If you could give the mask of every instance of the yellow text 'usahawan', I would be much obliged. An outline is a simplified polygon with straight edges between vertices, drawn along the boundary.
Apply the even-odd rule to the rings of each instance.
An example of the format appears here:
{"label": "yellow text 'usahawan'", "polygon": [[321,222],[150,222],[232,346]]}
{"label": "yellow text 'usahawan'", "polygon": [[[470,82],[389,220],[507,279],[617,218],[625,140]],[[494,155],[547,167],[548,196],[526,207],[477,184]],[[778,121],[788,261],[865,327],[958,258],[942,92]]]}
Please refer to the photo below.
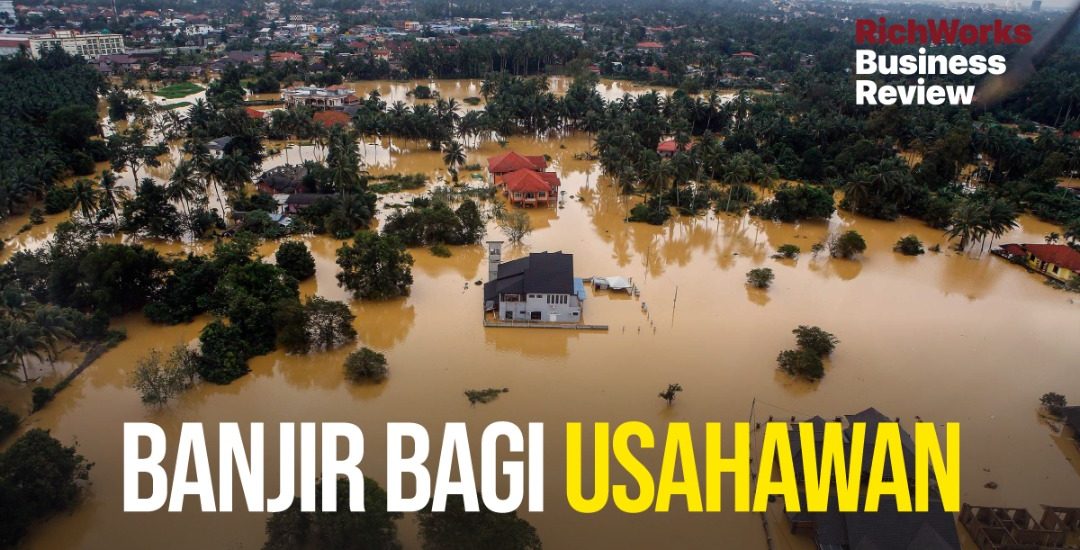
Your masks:
{"label": "yellow text 'usahawan'", "polygon": [[[932,495],[939,498],[944,511],[959,511],[960,450],[959,423],[946,423],[944,451],[933,423],[916,422],[912,446],[905,450],[906,440],[897,422],[877,422],[873,440],[868,442],[866,423],[852,423],[847,433],[840,422],[825,422],[823,432],[816,433],[814,424],[766,423],[763,435],[754,445],[760,452],[751,460],[750,423],[734,423],[732,453],[724,455],[721,449],[722,424],[704,424],[704,456],[695,451],[694,434],[689,423],[669,423],[664,441],[658,441],[650,425],[634,421],[611,426],[607,423],[592,424],[592,448],[588,450],[581,422],[566,424],[567,501],[572,508],[580,513],[596,513],[611,504],[623,513],[668,512],[676,496],[690,512],[721,512],[723,473],[733,482],[734,511],[765,512],[770,496],[782,496],[788,511],[822,512],[828,510],[830,499],[840,512],[877,511],[883,496],[894,497],[898,512],[928,511]],[[660,472],[656,475],[640,460],[662,451]],[[634,482],[629,484],[612,483],[613,474],[622,477],[622,469]],[[588,456],[592,458],[591,472],[582,470]],[[583,474],[590,474],[592,487],[584,487]],[[864,456],[870,456],[869,471],[864,471]],[[797,437],[789,436],[789,429],[797,430]],[[755,484],[751,490],[752,464]]]}

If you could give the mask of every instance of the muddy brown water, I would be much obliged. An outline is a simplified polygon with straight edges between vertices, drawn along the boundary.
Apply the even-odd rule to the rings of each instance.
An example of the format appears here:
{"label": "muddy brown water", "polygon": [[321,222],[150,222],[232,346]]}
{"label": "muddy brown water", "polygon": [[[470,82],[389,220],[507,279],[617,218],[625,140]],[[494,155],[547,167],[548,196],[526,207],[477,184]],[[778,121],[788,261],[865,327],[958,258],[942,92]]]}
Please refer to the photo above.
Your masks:
{"label": "muddy brown water", "polygon": [[[252,373],[225,387],[202,383],[163,408],[147,408],[126,384],[134,363],[150,350],[193,341],[208,318],[177,327],[154,326],[137,314],[116,320],[129,338],[99,359],[24,426],[46,428],[95,463],[85,500],[75,509],[35,527],[25,541],[27,548],[259,548],[263,542],[265,513],[122,513],[122,427],[124,421],[153,421],[163,426],[174,444],[181,422],[251,422],[346,421],[361,424],[368,441],[364,471],[385,486],[385,422],[412,421],[427,425],[437,446],[444,421],[467,421],[476,437],[490,421],[546,422],[546,512],[525,514],[548,548],[575,548],[585,541],[602,548],[688,547],[766,548],[757,514],[688,514],[678,498],[672,513],[629,516],[610,509],[592,516],[573,513],[565,503],[563,424],[573,422],[644,420],[661,436],[667,422],[701,423],[746,421],[755,398],[755,419],[842,415],[873,406],[909,425],[916,416],[939,423],[956,420],[962,427],[962,499],[982,505],[1025,506],[1035,511],[1040,504],[1080,506],[1077,454],[1037,417],[1038,396],[1052,390],[1080,400],[1080,384],[1075,374],[1080,343],[1080,307],[1075,296],[1047,287],[1039,277],[988,254],[948,252],[942,233],[910,219],[884,223],[841,212],[825,223],[778,224],[740,216],[677,217],[661,227],[623,223],[627,211],[638,199],[619,196],[593,162],[572,159],[590,146],[587,136],[511,138],[505,148],[489,141],[470,151],[470,163],[505,150],[550,155],[566,192],[560,208],[529,210],[534,230],[522,244],[504,248],[506,258],[555,249],[573,253],[576,276],[632,276],[641,297],[589,292],[584,320],[611,326],[607,333],[484,328],[481,323],[481,288],[470,283],[487,277],[483,246],[453,247],[452,258],[436,258],[424,249],[413,250],[415,282],[410,297],[382,302],[355,302],[334,280],[336,239],[305,237],[317,260],[317,276],[301,284],[302,293],[348,301],[356,314],[357,342],[339,350],[302,356],[275,353],[251,360]],[[796,382],[774,369],[777,352],[795,346],[791,329],[800,324],[819,325],[841,338],[821,383]],[[438,153],[385,140],[364,150],[373,171],[446,174]],[[342,362],[347,352],[364,345],[386,354],[392,374],[383,385],[355,386],[343,380]],[[858,261],[812,258],[808,248],[831,233],[852,228],[865,235],[870,250]],[[4,255],[41,244],[64,215],[8,240]],[[1002,242],[1038,242],[1055,227],[1026,216]],[[910,233],[947,251],[910,258],[891,252],[893,242]],[[809,540],[789,536],[784,520],[774,510],[769,525],[777,548],[807,548]],[[776,271],[775,285],[766,292],[747,290],[744,273],[762,265]],[[469,405],[464,390],[508,387],[510,391],[488,405]],[[0,400],[20,407],[29,400],[26,388],[0,383]],[[62,357],[57,366],[33,365],[46,380],[56,379],[78,357]],[[774,249],[789,242],[805,250],[798,260],[772,260]],[[399,524],[406,547],[418,548],[415,521],[409,516]],[[656,394],[672,381],[686,388],[670,408]],[[645,451],[639,456],[658,473],[660,452]],[[0,224],[7,238],[26,220],[12,219]],[[182,252],[186,244],[150,243],[167,253]],[[277,448],[276,430],[268,430],[267,449]],[[270,474],[266,494],[277,494],[276,477]],[[259,252],[270,258],[277,244],[266,243]],[[269,456],[266,471],[276,472],[277,457]],[[403,203],[408,193],[383,199]],[[266,166],[285,162],[278,154]],[[493,225],[488,236],[503,238]]]}

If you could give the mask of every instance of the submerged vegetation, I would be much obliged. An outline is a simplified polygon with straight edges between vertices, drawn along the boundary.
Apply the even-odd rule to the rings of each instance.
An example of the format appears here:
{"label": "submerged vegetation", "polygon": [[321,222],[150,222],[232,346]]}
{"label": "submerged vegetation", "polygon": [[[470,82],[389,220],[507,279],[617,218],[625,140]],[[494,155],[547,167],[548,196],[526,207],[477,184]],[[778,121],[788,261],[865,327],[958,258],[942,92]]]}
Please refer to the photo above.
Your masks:
{"label": "submerged vegetation", "polygon": [[781,351],[777,358],[779,369],[789,375],[810,380],[820,380],[825,373],[822,359],[832,353],[839,341],[834,335],[815,326],[801,325],[792,331],[796,336],[797,348]]}

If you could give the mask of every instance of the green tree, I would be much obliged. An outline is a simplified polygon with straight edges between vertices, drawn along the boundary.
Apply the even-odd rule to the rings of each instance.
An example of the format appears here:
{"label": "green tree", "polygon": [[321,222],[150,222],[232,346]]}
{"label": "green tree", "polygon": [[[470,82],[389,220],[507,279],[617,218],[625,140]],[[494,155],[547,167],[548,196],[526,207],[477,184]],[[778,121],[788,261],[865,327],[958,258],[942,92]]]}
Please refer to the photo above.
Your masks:
{"label": "green tree", "polygon": [[92,464],[86,462],[73,446],[65,446],[51,436],[48,431],[36,428],[25,433],[0,455],[0,536],[0,546],[14,546],[19,542],[31,525],[72,507],[77,501],[81,492],[81,486],[88,478]]}
{"label": "green tree", "polygon": [[444,144],[442,149],[443,155],[443,160],[451,174],[453,183],[457,183],[459,178],[458,170],[466,163],[466,152],[463,146],[458,141],[449,141]]}
{"label": "green tree", "polygon": [[753,287],[761,289],[766,289],[770,287],[775,277],[771,268],[756,268],[749,271],[746,276],[747,283]]}
{"label": "green tree", "polygon": [[340,285],[350,290],[356,299],[386,299],[408,294],[409,288],[413,281],[411,270],[413,259],[398,239],[392,235],[382,236],[370,231],[362,231],[357,233],[351,244],[346,244],[337,250],[337,263],[342,270],[336,275]]}
{"label": "green tree", "polygon": [[294,278],[299,281],[305,280],[313,276],[316,270],[315,260],[305,244],[301,241],[286,241],[281,244],[275,254],[275,260],[277,265]]}
{"label": "green tree", "polygon": [[894,246],[893,250],[907,256],[914,256],[923,254],[925,251],[923,247],[923,244],[916,235],[910,234],[898,240]]}
{"label": "green tree", "polygon": [[[267,519],[266,528],[267,540],[263,546],[263,550],[313,550],[330,548],[339,549],[394,550],[401,548],[397,535],[396,521],[402,517],[401,512],[387,512],[387,497],[385,491],[373,480],[364,478],[364,512],[350,512],[349,495],[352,488],[347,479],[336,479],[336,511],[332,512],[320,510],[313,512],[302,512],[299,497],[285,511],[273,514]],[[315,501],[321,504],[323,488],[321,484],[316,487]]]}
{"label": "green tree", "polygon": [[865,251],[867,247],[866,243],[862,236],[853,229],[831,238],[828,244],[830,253],[833,257],[837,257],[847,259],[851,259]]}
{"label": "green tree", "polygon": [[480,508],[477,512],[466,512],[463,497],[455,495],[447,498],[445,510],[441,512],[433,512],[429,508],[418,513],[422,546],[426,550],[462,550],[485,549],[516,550],[540,550],[542,545],[534,527],[515,513],[495,513],[486,508],[478,497]]}

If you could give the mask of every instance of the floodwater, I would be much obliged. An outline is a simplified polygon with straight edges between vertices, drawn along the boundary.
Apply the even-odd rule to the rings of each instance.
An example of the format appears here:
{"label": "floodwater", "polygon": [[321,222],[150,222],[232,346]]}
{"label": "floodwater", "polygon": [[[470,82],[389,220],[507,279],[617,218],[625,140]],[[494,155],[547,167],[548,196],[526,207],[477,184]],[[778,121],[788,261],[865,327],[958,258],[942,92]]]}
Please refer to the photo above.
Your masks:
{"label": "floodwater", "polygon": [[[343,421],[359,423],[367,438],[364,472],[385,486],[385,422],[416,421],[430,429],[434,453],[445,421],[467,421],[477,443],[482,427],[497,420],[546,423],[545,513],[524,513],[549,549],[576,548],[586,541],[598,548],[766,548],[764,532],[758,514],[688,514],[679,498],[672,513],[625,515],[610,509],[594,515],[578,515],[565,504],[564,423],[644,421],[656,430],[659,445],[667,422],[692,422],[698,436],[705,421],[734,422],[752,420],[837,416],[873,406],[909,425],[915,419],[962,424],[962,500],[976,504],[1027,507],[1035,512],[1040,504],[1080,506],[1080,474],[1057,434],[1038,419],[1038,397],[1049,390],[1080,400],[1075,368],[1080,345],[1080,306],[1074,296],[1048,287],[1038,277],[986,253],[959,254],[947,249],[942,233],[911,219],[885,223],[840,212],[827,222],[791,225],[729,215],[674,218],[662,227],[624,223],[624,216],[639,199],[619,196],[595,163],[572,158],[590,147],[588,136],[510,138],[506,148],[488,141],[470,153],[470,163],[504,150],[549,155],[566,191],[559,208],[529,210],[534,230],[521,244],[504,248],[508,260],[537,250],[574,253],[575,276],[627,275],[641,290],[640,297],[591,292],[585,304],[585,322],[610,325],[608,332],[484,328],[481,323],[482,289],[471,282],[487,278],[483,245],[456,247],[446,260],[416,248],[411,296],[383,302],[355,302],[336,284],[334,254],[341,242],[323,237],[305,237],[317,260],[317,275],[301,285],[302,292],[350,302],[359,339],[342,349],[302,357],[276,353],[251,360],[252,373],[225,387],[202,383],[163,408],[146,408],[126,382],[136,361],[151,350],[193,341],[208,318],[177,327],[153,326],[137,314],[116,321],[129,338],[102,357],[24,425],[48,428],[63,442],[75,442],[94,466],[85,503],[34,528],[26,540],[27,548],[259,548],[263,542],[265,513],[122,513],[122,428],[125,421],[153,421],[164,427],[174,445],[181,422],[266,422],[268,449],[277,449],[276,422]],[[801,324],[820,325],[841,339],[820,383],[798,382],[776,371],[776,353],[795,346],[791,329]],[[361,345],[386,354],[391,378],[379,385],[352,385],[343,379],[343,357]],[[379,170],[437,175],[444,170],[437,153],[367,147]],[[858,261],[813,258],[808,249],[831,233],[854,228],[865,236],[870,250]],[[1040,242],[1054,227],[1026,216],[1002,242]],[[890,250],[896,239],[911,233],[947,251],[909,258]],[[783,519],[773,512],[769,526],[777,548],[806,548],[809,541],[790,537]],[[747,290],[744,273],[762,265],[776,272],[775,286],[764,292]],[[489,405],[469,405],[463,391],[490,387],[510,389]],[[776,247],[796,243],[806,252],[797,260],[772,260]],[[409,516],[399,524],[407,548],[418,548],[415,520]],[[656,396],[668,383],[685,387],[671,408]],[[276,495],[276,451],[267,459],[268,495]],[[653,472],[659,472],[660,453],[650,449],[638,455]],[[43,238],[55,221],[51,219],[26,246]],[[0,398],[27,398],[27,391],[6,391]],[[180,252],[183,245],[157,243],[164,252]],[[267,242],[259,251],[271,258],[276,244]],[[211,424],[209,454],[218,454]],[[498,229],[489,226],[489,237],[502,238]]]}

